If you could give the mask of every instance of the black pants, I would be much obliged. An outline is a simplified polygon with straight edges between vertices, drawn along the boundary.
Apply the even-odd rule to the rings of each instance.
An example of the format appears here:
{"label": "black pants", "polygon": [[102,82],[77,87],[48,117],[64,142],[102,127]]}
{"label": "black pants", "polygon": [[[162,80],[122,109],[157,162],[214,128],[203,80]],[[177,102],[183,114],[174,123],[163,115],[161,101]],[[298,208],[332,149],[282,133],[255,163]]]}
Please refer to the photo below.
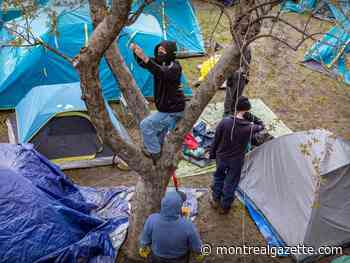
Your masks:
{"label": "black pants", "polygon": [[211,188],[212,190],[212,196],[215,201],[220,202],[221,207],[225,209],[230,209],[233,202],[235,198],[235,191],[239,183],[241,175],[241,170],[243,166],[244,162],[244,158],[235,158],[237,159],[225,160],[217,160],[217,166],[216,171],[213,175],[213,180]]}
{"label": "black pants", "polygon": [[171,259],[163,258],[157,256],[152,253],[151,254],[149,258],[149,263],[188,263],[189,261],[189,254],[187,254],[179,258],[175,258]]}

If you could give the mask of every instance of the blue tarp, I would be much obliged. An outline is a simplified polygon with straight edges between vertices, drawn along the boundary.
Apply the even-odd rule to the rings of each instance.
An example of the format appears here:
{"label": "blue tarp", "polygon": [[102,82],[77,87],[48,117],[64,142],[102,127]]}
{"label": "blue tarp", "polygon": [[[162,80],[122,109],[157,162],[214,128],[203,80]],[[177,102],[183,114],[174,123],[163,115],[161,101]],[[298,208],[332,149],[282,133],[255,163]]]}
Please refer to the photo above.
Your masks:
{"label": "blue tarp", "polygon": [[[75,82],[79,81],[79,77],[75,69],[66,61],[52,52],[47,50],[40,46],[34,47],[0,47],[0,109],[13,109],[30,89],[36,86]],[[73,57],[79,54],[80,49],[87,44],[92,28],[88,6],[86,4],[75,9],[69,9],[62,7],[55,7],[58,17],[57,30],[58,34],[52,33],[48,25],[49,17],[44,7],[38,11],[37,17],[31,23],[32,32],[43,41],[67,55]],[[118,39],[118,45],[125,60],[144,96],[153,97],[153,79],[149,73],[137,65],[133,55],[129,48],[130,43],[134,42],[144,48],[147,55],[153,56],[155,45],[164,39],[163,29],[158,16],[145,13],[141,15],[135,23],[122,31]],[[203,53],[203,43],[198,24],[191,5],[187,0],[172,0],[167,2],[164,10],[167,14],[166,18],[176,22],[177,31],[171,27],[167,28],[166,36],[177,41],[180,47],[187,52]],[[104,58],[100,66],[100,77],[103,87],[104,97],[108,100],[117,100],[121,97],[118,86]],[[14,37],[3,28],[0,32],[0,45],[8,42]],[[185,95],[190,96],[192,92],[183,76],[183,84]],[[21,24],[26,22],[19,19],[16,23]],[[186,31],[190,32],[190,36],[186,35]],[[167,10],[171,7],[177,10]]]}
{"label": "blue tarp", "polygon": [[285,247],[285,243],[281,237],[279,236],[277,232],[268,221],[262,213],[256,206],[252,200],[240,189],[238,188],[236,192],[239,199],[243,204],[246,208],[249,213],[249,214],[266,241],[269,247],[283,248]]}
{"label": "blue tarp", "polygon": [[[28,143],[50,119],[61,113],[74,112],[86,112],[87,110],[84,102],[81,98],[81,91],[79,81],[74,83],[61,84],[44,86],[35,87],[29,91],[16,107],[16,114],[18,134],[19,143]],[[114,126],[125,141],[132,142],[127,132],[123,126],[119,121],[108,104],[106,102],[106,106]],[[46,92],[48,90],[51,92]]]}
{"label": "blue tarp", "polygon": [[[119,195],[126,192],[128,188],[111,188],[104,192],[98,191],[92,189],[80,191],[79,187],[70,182],[66,176],[54,165],[33,149],[31,145],[20,145],[0,144],[0,261],[9,263],[14,262],[115,262],[118,248],[111,238],[126,229],[128,222],[128,202]],[[108,207],[109,212],[101,216],[99,212],[104,207]],[[119,240],[119,245],[123,241]]]}
{"label": "blue tarp", "polygon": [[[129,201],[134,192],[134,188],[122,187],[94,188],[75,185],[61,172],[57,166],[51,163],[43,156],[34,150],[32,144],[0,144],[0,262],[12,263],[23,262],[95,262],[114,263],[119,249],[126,237],[130,207]],[[208,190],[200,189],[181,188],[187,198],[185,205],[190,208],[190,219],[194,219],[198,212],[198,204],[197,199]],[[172,187],[167,191],[174,191]]]}

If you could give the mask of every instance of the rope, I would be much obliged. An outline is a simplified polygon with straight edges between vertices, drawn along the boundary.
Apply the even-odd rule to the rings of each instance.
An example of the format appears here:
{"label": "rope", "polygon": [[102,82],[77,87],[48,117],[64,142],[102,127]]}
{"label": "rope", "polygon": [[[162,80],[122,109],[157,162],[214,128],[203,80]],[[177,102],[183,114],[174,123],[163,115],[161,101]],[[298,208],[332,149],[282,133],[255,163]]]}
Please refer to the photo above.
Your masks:
{"label": "rope", "polygon": [[[211,34],[211,36],[209,42],[210,43],[211,43],[215,32],[216,31],[222,17],[224,12],[222,9],[221,12],[214,28]],[[215,51],[215,47],[214,45],[214,49]]]}

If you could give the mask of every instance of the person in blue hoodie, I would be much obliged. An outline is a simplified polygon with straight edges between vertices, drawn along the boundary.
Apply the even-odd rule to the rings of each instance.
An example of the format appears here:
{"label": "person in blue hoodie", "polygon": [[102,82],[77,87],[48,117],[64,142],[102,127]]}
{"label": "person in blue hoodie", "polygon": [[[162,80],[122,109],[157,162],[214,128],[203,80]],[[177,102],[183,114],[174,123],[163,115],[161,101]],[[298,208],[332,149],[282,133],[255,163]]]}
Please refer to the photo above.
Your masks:
{"label": "person in blue hoodie", "polygon": [[[155,213],[149,216],[145,223],[143,231],[140,237],[140,255],[143,257],[149,257],[151,263],[183,263],[188,262],[189,258],[191,252],[195,254],[197,261],[202,261],[203,257],[201,251],[202,242],[194,224],[189,220],[182,217],[181,212],[182,205],[184,201],[182,196],[176,191],[171,191],[166,193],[161,202],[161,209],[160,213]],[[147,253],[148,250],[151,253]]]}

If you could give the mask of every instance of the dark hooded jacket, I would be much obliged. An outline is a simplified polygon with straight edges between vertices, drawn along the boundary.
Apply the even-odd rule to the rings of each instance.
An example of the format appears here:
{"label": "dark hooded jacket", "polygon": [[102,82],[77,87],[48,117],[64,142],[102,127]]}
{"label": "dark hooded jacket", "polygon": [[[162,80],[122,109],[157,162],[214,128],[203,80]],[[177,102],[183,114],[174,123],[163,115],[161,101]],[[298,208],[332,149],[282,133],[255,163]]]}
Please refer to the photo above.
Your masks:
{"label": "dark hooded jacket", "polygon": [[255,123],[245,119],[241,119],[231,116],[223,119],[217,126],[215,134],[215,138],[210,151],[210,158],[213,159],[225,160],[240,159],[244,159],[245,152],[250,141],[255,133],[262,131],[264,127],[260,120],[256,120],[257,123],[261,122],[260,124],[255,124]]}
{"label": "dark hooded jacket", "polygon": [[201,241],[198,233],[195,227],[191,221],[182,217],[181,214],[181,209],[183,201],[180,195],[175,191],[167,192],[161,203],[161,209],[160,213],[156,213],[149,216],[145,223],[143,231],[140,238],[140,247],[151,246],[152,253],[161,258],[173,259],[183,257],[191,251],[198,253],[200,253],[201,247]]}
{"label": "dark hooded jacket", "polygon": [[[154,78],[154,94],[155,104],[159,112],[165,112],[169,113],[180,112],[184,111],[185,107],[185,98],[183,93],[181,89],[181,85],[182,67],[175,59],[177,47],[175,42],[169,41],[164,41],[155,47],[154,53],[155,57],[150,59],[146,64],[135,55],[137,61],[139,65],[148,70],[153,74]],[[159,46],[163,46],[168,54],[159,57],[157,51]]]}

